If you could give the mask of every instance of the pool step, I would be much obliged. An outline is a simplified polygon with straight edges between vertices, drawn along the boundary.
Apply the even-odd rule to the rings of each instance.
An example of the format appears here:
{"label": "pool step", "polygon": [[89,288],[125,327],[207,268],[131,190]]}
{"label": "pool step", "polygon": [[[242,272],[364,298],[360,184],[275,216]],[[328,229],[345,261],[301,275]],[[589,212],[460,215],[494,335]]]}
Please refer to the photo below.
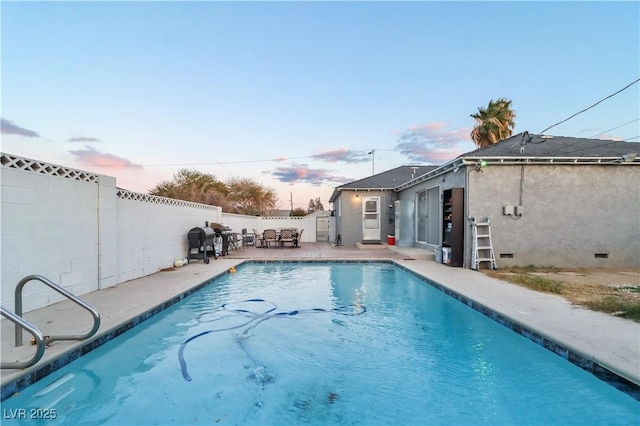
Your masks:
{"label": "pool step", "polygon": [[53,408],[62,400],[67,396],[74,392],[75,388],[71,386],[59,389],[62,386],[74,378],[74,374],[68,373],[57,379],[33,395],[36,397],[44,397],[47,395],[51,394],[48,399],[45,399],[40,405],[41,410],[49,410]]}
{"label": "pool step", "polygon": [[68,373],[55,380],[50,384],[33,395],[37,397],[43,396],[56,389],[60,386],[73,378],[75,376],[71,373]]}
{"label": "pool step", "polygon": [[63,389],[58,393],[42,403],[40,407],[43,410],[50,410],[56,407],[57,404],[66,397],[75,391],[75,387],[70,387]]}

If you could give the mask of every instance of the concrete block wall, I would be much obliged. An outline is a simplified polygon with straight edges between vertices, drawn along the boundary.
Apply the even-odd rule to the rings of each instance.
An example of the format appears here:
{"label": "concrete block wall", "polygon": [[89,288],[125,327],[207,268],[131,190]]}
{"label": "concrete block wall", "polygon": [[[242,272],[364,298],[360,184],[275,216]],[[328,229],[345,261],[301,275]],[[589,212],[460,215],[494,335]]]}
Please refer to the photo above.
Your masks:
{"label": "concrete block wall", "polygon": [[176,200],[175,203],[159,203],[163,197],[143,196],[137,193],[139,199],[118,198],[117,207],[117,282],[124,282],[154,273],[163,268],[171,267],[175,259],[181,259],[186,256],[188,247],[187,238],[188,231],[195,227],[203,227],[206,221],[213,222],[221,222],[221,208]]}
{"label": "concrete block wall", "polygon": [[98,197],[98,216],[99,272],[98,274],[99,278],[98,289],[103,289],[118,284],[118,260],[117,256],[118,242],[117,238],[118,234],[117,224],[118,208],[117,190],[115,178],[101,175],[99,176]]}
{"label": "concrete block wall", "polygon": [[[115,177],[95,174],[0,152],[2,163],[0,175],[0,236],[0,282],[2,306],[13,311],[15,301],[14,290],[19,281],[29,275],[36,274],[44,276],[77,296],[155,273],[187,255],[187,233],[192,227],[204,226],[206,222],[225,223],[239,233],[242,228],[263,230],[268,228],[295,227],[305,230],[301,242],[315,241],[316,217],[260,217],[226,214],[219,207],[137,193],[118,188]],[[55,303],[64,297],[38,281],[32,281],[23,288],[23,308],[25,312]]]}
{"label": "concrete block wall", "polygon": [[253,232],[254,229],[261,233],[266,229],[272,229],[290,227],[304,230],[302,235],[301,242],[316,242],[316,232],[317,228],[316,221],[316,216],[293,217],[285,216],[279,217],[275,216],[271,217],[268,216],[262,217],[224,213],[222,213],[221,223],[227,225],[235,232],[240,233],[244,227],[249,232]]}
{"label": "concrete block wall", "polygon": [[259,231],[261,230],[260,217],[256,216],[244,215],[233,214],[227,213],[222,213],[220,221],[209,220],[211,222],[220,223],[227,226],[233,230],[233,232],[241,232],[243,228],[246,228],[248,232],[253,232],[254,228]]}
{"label": "concrete block wall", "polygon": [[[187,231],[196,226],[204,226],[205,221],[220,221],[222,210],[218,207],[135,193],[117,188],[115,178],[86,172],[0,152],[2,163],[0,174],[0,237],[0,294],[2,306],[13,311],[16,285],[26,276],[36,274],[44,276],[77,296],[151,274],[172,265],[174,260],[185,256],[188,245],[186,239]],[[23,289],[23,308],[25,312],[55,303],[64,297],[38,281],[31,281]]]}
{"label": "concrete block wall", "polygon": [[[42,275],[77,295],[97,289],[98,275],[98,230],[97,175],[85,174],[81,180],[17,168],[3,167],[1,175],[1,288],[2,306],[14,310],[14,292],[16,284],[24,277],[33,274]],[[33,281],[25,286],[23,292],[23,306],[25,311],[60,301],[63,297],[39,282]]]}

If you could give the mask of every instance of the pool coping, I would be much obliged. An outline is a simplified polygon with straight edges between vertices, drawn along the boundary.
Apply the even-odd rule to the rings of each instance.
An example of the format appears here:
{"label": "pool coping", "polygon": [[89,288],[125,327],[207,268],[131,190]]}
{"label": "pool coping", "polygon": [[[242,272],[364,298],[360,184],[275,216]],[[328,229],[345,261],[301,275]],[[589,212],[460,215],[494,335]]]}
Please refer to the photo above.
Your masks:
{"label": "pool coping", "polygon": [[[563,342],[534,326],[518,320],[511,315],[489,306],[442,283],[427,276],[412,264],[403,260],[379,258],[373,259],[341,259],[337,258],[305,259],[239,259],[233,262],[232,266],[239,267],[245,264],[284,263],[390,263],[415,276],[427,284],[479,312],[502,325],[542,346],[614,387],[640,401],[640,381],[610,363],[595,357],[567,342]],[[3,401],[75,360],[143,322],[195,292],[213,283],[228,272],[226,268],[213,274],[162,302],[152,307],[121,321],[113,326],[99,332],[90,339],[75,343],[52,357],[24,370],[14,378],[2,383],[0,401]]]}

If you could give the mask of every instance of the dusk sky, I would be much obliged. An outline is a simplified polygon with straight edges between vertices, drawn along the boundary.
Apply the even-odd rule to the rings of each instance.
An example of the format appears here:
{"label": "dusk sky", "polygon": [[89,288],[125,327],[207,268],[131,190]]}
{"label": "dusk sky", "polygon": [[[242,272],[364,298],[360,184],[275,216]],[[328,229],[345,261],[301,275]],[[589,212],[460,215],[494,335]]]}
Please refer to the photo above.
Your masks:
{"label": "dusk sky", "polygon": [[[469,136],[475,121],[469,116],[493,99],[508,97],[516,113],[514,134],[525,131],[537,133],[611,95],[640,78],[640,2],[616,2],[18,2],[2,1],[1,104],[3,152],[117,177],[118,187],[144,193],[185,167],[212,174],[223,181],[231,177],[249,177],[278,192],[279,208],[307,207],[310,199],[319,197],[328,210],[328,198],[336,186],[402,165],[439,165],[475,148]],[[640,83],[635,84],[546,133],[551,135],[640,141]]]}

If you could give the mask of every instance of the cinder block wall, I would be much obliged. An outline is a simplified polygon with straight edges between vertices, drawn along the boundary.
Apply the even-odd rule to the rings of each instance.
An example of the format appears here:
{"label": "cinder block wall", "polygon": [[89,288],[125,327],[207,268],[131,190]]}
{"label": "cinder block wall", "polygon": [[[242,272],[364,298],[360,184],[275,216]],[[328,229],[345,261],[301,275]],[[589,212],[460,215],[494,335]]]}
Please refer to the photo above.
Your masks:
{"label": "cinder block wall", "polygon": [[186,257],[187,251],[187,233],[192,228],[205,226],[205,222],[221,221],[221,208],[212,206],[139,194],[118,190],[116,224],[117,264],[115,281],[119,283],[149,275],[172,265],[175,259]]}
{"label": "cinder block wall", "polygon": [[[98,288],[98,175],[69,173],[52,168],[50,173],[45,171],[45,165],[38,166],[36,162],[22,161],[23,168],[5,167],[3,155],[3,165],[0,177],[1,181],[1,288],[2,306],[14,311],[14,290],[18,282],[27,275],[36,274],[42,275],[75,294],[82,294]],[[25,311],[60,301],[63,297],[37,281],[33,281],[23,288],[23,306]]]}
{"label": "cinder block wall", "polygon": [[[0,254],[1,306],[14,311],[14,290],[20,279],[33,274],[42,275],[76,295],[80,295],[154,273],[186,255],[186,233],[194,226],[204,226],[205,221],[220,221],[222,210],[218,207],[140,194],[118,189],[114,178],[2,153],[2,166],[0,174],[0,196],[1,237]],[[23,311],[27,312],[62,300],[63,296],[37,281],[31,281],[23,289]]]}

